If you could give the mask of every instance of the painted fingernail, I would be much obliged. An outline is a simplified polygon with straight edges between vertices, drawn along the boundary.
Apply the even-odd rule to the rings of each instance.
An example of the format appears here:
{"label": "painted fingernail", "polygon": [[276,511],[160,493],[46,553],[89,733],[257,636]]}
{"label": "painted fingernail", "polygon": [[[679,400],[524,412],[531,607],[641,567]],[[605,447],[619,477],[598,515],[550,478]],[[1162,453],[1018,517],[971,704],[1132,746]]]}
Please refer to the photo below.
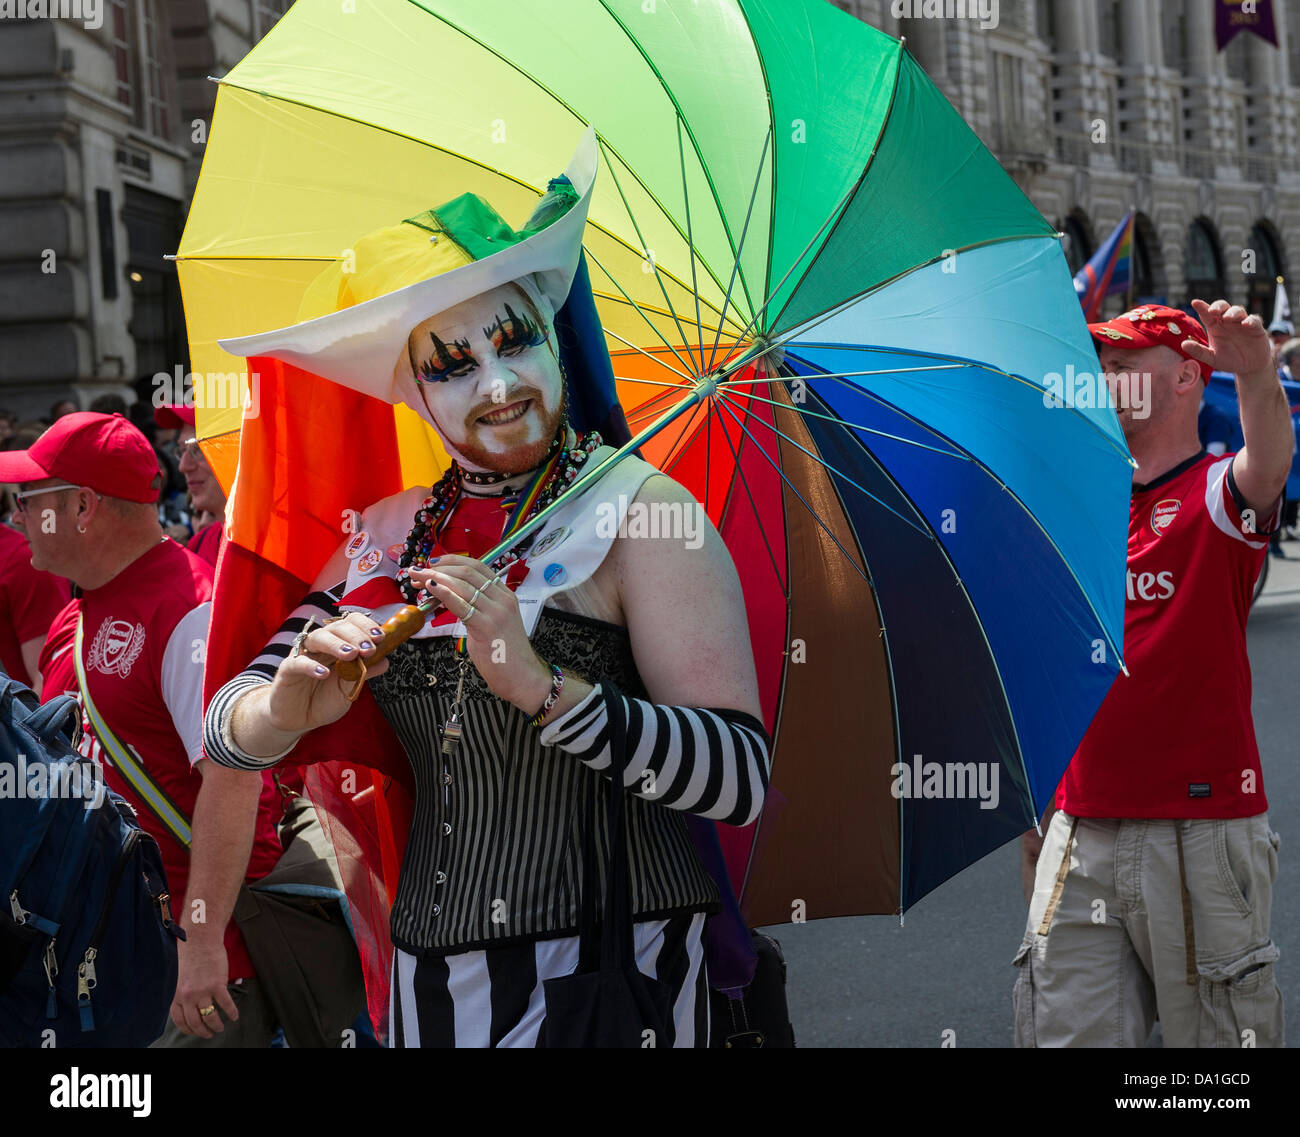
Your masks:
{"label": "painted fingernail", "polygon": [[379,637],[383,635],[382,628],[378,627],[374,627],[369,630],[369,634],[372,636]]}
{"label": "painted fingernail", "polygon": [[346,653],[356,650],[352,645],[348,644],[344,644],[339,649],[341,652]]}
{"label": "painted fingernail", "polygon": [[370,651],[374,650],[374,644],[368,641],[363,641],[359,648],[363,651]]}
{"label": "painted fingernail", "polygon": [[314,670],[317,675],[322,676],[328,674],[328,668],[322,665],[316,665]]}
{"label": "painted fingernail", "polygon": [[430,564],[435,564],[440,561],[441,557],[435,557],[430,559],[427,563]]}

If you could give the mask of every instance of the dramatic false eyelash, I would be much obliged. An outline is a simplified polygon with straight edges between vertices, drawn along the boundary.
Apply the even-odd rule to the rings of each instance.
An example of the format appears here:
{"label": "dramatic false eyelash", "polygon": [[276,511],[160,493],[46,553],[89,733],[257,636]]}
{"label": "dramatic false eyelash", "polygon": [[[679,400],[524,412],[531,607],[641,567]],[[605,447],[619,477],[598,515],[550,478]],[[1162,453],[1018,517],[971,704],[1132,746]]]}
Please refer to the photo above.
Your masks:
{"label": "dramatic false eyelash", "polygon": [[497,352],[537,346],[546,340],[546,335],[542,327],[527,316],[520,317],[507,301],[505,305],[506,317],[510,325],[510,332],[505,335],[506,321],[499,316],[494,324],[482,329],[484,334],[491,341],[498,332],[503,333],[503,341]]}
{"label": "dramatic false eyelash", "polygon": [[454,340],[451,345],[460,353],[460,357],[453,356],[448,346],[435,334],[431,334],[437,366],[431,358],[419,367],[419,377],[426,382],[445,382],[456,374],[464,374],[478,365],[471,354],[468,340]]}

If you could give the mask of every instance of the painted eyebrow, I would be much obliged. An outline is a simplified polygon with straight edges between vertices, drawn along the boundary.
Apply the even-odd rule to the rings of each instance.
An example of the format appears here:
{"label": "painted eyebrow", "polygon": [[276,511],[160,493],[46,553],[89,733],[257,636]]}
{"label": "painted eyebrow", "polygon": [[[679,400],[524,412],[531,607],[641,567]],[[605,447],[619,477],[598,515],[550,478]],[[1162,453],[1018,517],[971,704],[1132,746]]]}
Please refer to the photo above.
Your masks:
{"label": "painted eyebrow", "polygon": [[[417,375],[427,379],[444,378],[438,373],[449,371],[468,363],[477,366],[477,362],[472,353],[467,339],[453,340],[450,346],[439,338],[436,333],[430,333],[430,338],[433,344],[433,355],[415,368]],[[455,348],[459,355],[452,355],[451,348]]]}
{"label": "painted eyebrow", "polygon": [[506,320],[511,323],[511,340],[522,340],[531,339],[541,331],[540,322],[527,313],[522,316],[516,313],[508,301],[505,305],[505,318],[498,314],[495,323],[481,330],[490,341],[498,331],[504,332]]}

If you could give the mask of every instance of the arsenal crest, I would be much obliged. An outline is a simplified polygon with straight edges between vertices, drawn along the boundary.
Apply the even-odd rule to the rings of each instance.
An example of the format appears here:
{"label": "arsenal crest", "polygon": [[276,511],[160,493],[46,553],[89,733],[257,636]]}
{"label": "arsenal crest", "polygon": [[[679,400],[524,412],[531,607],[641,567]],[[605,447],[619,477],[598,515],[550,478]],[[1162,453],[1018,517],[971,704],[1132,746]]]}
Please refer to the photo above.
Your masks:
{"label": "arsenal crest", "polygon": [[1175,517],[1181,505],[1180,499],[1165,499],[1156,503],[1153,508],[1150,522],[1152,530],[1158,535],[1162,534]]}
{"label": "arsenal crest", "polygon": [[123,678],[127,677],[143,648],[146,630],[142,624],[121,620],[106,620],[101,626],[90,647],[87,659],[88,667],[106,674],[116,674]]}

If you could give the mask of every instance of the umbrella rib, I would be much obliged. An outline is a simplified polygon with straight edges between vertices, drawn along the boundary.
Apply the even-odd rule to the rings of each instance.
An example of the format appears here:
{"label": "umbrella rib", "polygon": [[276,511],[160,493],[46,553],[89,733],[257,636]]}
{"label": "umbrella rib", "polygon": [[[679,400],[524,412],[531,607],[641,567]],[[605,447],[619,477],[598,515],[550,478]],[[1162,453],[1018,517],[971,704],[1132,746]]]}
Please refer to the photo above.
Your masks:
{"label": "umbrella rib", "polygon": [[[847,372],[817,372],[819,376],[824,374],[828,376],[832,375],[839,378],[885,375],[946,370],[960,370],[968,365],[959,363],[950,363],[938,365],[921,367],[893,368]],[[725,386],[746,386],[789,381],[790,376],[775,375],[763,378],[745,379],[737,379],[727,378]],[[803,378],[803,376],[794,376],[794,378]]]}
{"label": "umbrella rib", "polygon": [[[761,183],[762,172],[772,137],[771,125],[765,135],[763,150],[761,154],[741,236],[723,305],[722,314],[710,353],[707,369],[711,373],[722,332],[722,325],[725,321],[726,312],[740,267],[743,248],[746,241],[758,189]],[[745,337],[743,330],[736,343]]]}
{"label": "umbrella rib", "polygon": [[[952,458],[966,461],[970,460],[968,455],[927,445],[920,442],[863,425],[850,422],[842,418],[810,410],[799,405],[796,409],[800,415],[818,418],[842,426],[903,443]],[[792,404],[785,403],[749,392],[738,397],[748,399],[753,399],[776,406],[784,407]],[[732,396],[732,401],[735,406],[737,396]],[[838,376],[822,376],[829,378],[838,378]]]}
{"label": "umbrella rib", "polygon": [[[661,471],[666,474],[674,467],[684,454],[686,448],[676,451],[682,439],[696,417],[698,408],[684,417],[683,426],[666,452],[669,457]],[[706,418],[708,413],[707,406],[704,407]]]}
{"label": "umbrella rib", "polygon": [[[1045,390],[1042,386],[1014,373],[1003,370],[984,362],[930,351],[919,352],[896,347],[860,344],[811,341],[800,341],[796,346],[796,351],[804,347],[820,347],[834,350],[857,351],[866,351],[946,360],[961,367],[975,368],[1013,381],[1040,393]],[[1090,418],[1082,413],[1081,408],[1067,405],[1061,407],[1080,418],[1105,439],[1112,449],[1123,457],[1130,467],[1136,468],[1136,464],[1130,455],[1119,448],[1114,439]],[[880,373],[887,374],[899,374],[932,370],[944,370],[944,367],[893,368]],[[798,356],[805,365],[812,367],[816,366]]]}
{"label": "umbrella rib", "polygon": [[[923,529],[914,522],[905,517],[830,462],[823,456],[813,453],[789,436],[781,432],[775,424],[762,423],[783,439],[813,459],[832,473],[843,479],[881,507],[918,532],[933,540],[933,534],[927,529]],[[730,410],[732,403],[731,399],[720,391],[718,396]],[[742,424],[738,424],[748,435],[748,431]],[[794,413],[802,413],[796,408]]]}
{"label": "umbrella rib", "polygon": [[[369,122],[335,109],[314,104],[273,91],[262,90],[223,77],[218,83],[236,90],[352,123],[428,148],[491,173],[539,195],[544,191],[508,172],[459,152],[393,128]],[[618,157],[631,177],[645,192],[680,236],[685,239],[680,227],[666,208],[609,143],[597,133],[598,144]],[[212,260],[227,259],[307,260],[338,261],[339,257],[251,257],[239,254],[178,254],[175,259]],[[588,224],[635,255],[642,256],[627,240],[590,218]],[[701,256],[700,261],[719,289],[722,285],[705,259]],[[684,289],[688,286],[666,270],[662,274]],[[591,125],[566,104],[559,100],[585,126]],[[461,29],[449,24],[452,28],[477,43],[482,43]],[[716,312],[716,307],[706,299],[704,304]],[[538,84],[540,90],[552,93]],[[528,79],[533,78],[521,71]]]}
{"label": "umbrella rib", "polygon": [[772,301],[784,286],[791,275],[811,250],[827,227],[847,204],[855,192],[859,183],[855,182],[828,217],[823,222],[803,250],[795,260],[775,288],[749,322],[728,348],[728,353],[738,345],[750,332],[761,318]]}
{"label": "umbrella rib", "polygon": [[[586,250],[587,255],[591,256],[597,265],[614,284],[627,301],[642,317],[664,346],[669,349],[687,371],[679,371],[665,363],[661,364],[688,381],[692,376],[688,374],[690,367],[664,335],[655,326],[640,305],[635,302],[623,289],[621,285],[592,251]],[[637,345],[633,344],[607,329],[602,329],[624,344],[648,355],[652,358],[657,358]]]}
{"label": "umbrella rib", "polygon": [[[412,4],[428,14],[439,20],[452,30],[479,46],[489,53],[497,57],[500,61],[526,79],[538,89],[546,94],[567,111],[579,122],[586,126],[591,126],[590,121],[582,116],[577,109],[565,100],[560,95],[514,61],[502,54],[487,43],[471,33],[465,28],[454,22],[444,15],[433,10],[417,0],[407,0]],[[678,115],[680,116],[681,110],[677,103],[676,99],[668,88],[657,68],[650,60],[639,44],[622,23],[609,9],[602,1],[602,6],[633,44],[651,69],[660,83]],[[681,229],[669,211],[617,151],[606,143],[604,139],[600,137],[601,144],[618,156],[619,160],[628,170],[633,179],[639,184],[646,194],[656,205],[667,220],[677,231],[681,236]],[[701,259],[716,284],[721,285],[706,262]],[[701,165],[704,165],[701,157]],[[707,177],[707,167],[705,171]]]}
{"label": "umbrella rib", "polygon": [[1014,490],[975,454],[941,432],[875,393],[866,391],[853,385],[845,384],[852,389],[868,396],[958,450],[996,482],[1037,527],[1071,576],[1096,620],[1099,628],[1114,653],[1120,669],[1124,674],[1128,674],[1121,651],[1113,640],[1090,597],[1065,555],[1037,517]]}
{"label": "umbrella rib", "polygon": [[[680,115],[677,120],[677,128],[687,227],[688,244],[691,266],[692,290],[694,295],[697,317],[697,334],[700,352],[699,361],[699,370],[704,370],[704,353],[702,317],[696,268],[696,251],[694,246],[687,176],[682,135],[682,123]],[[723,314],[725,317],[725,304]]]}
{"label": "umbrella rib", "polygon": [[[870,586],[871,582],[870,578],[856,563],[852,555],[831,531],[799,490],[757,440],[737,417],[723,397],[719,402],[720,407],[730,416],[777,473],[782,480],[809,512],[811,516],[841,551],[855,572]],[[822,465],[827,465],[818,455],[808,455]]]}
{"label": "umbrella rib", "polygon": [[[799,336],[800,332],[810,330],[878,291],[883,289],[912,274],[936,264],[945,259],[942,254],[927,261],[902,270],[885,280],[877,282],[837,302],[828,308],[811,316],[792,329],[770,341],[766,346],[767,350],[783,346]],[[953,251],[955,254],[993,245],[1025,240],[1046,239],[1043,234],[1012,234],[975,242]]]}
{"label": "umbrella rib", "polygon": [[[620,28],[642,57],[660,84],[666,96],[672,104],[679,122],[684,126],[711,192],[721,226],[726,236],[728,245],[734,250],[735,244],[719,194],[698,142],[675,95],[661,71],[625,23],[610,7],[606,0],[597,0]],[[748,297],[748,286],[742,276],[742,285]],[[661,203],[656,202],[666,214],[666,210]],[[761,57],[754,42],[755,53]],[[710,270],[716,284],[720,283]]]}
{"label": "umbrella rib", "polygon": [[[610,304],[630,304],[635,303],[626,298],[621,299],[613,294],[593,286],[592,292],[594,297]],[[651,304],[638,305],[643,312],[650,312],[665,317],[670,316],[667,311]],[[706,299],[701,298],[702,307],[708,308],[712,316],[718,315],[718,309]],[[585,254],[595,260],[594,256],[588,248]],[[712,324],[704,325],[705,330],[712,330]],[[666,274],[672,279],[671,274]]]}
{"label": "umbrella rib", "polygon": [[[648,258],[666,303],[679,332],[684,347],[687,343],[688,339],[661,278],[657,262],[652,250],[648,248],[635,216],[625,195],[613,164],[607,161],[607,166],[610,170],[616,187],[636,233],[642,245],[643,257]],[[692,253],[692,264],[694,264],[694,251],[688,237],[688,245]],[[603,146],[603,139],[597,138]]]}
{"label": "umbrella rib", "polygon": [[[679,370],[640,346],[625,339],[617,333],[602,326],[602,330],[605,334],[614,338],[633,350],[645,356],[687,382],[683,384],[674,384],[691,388],[691,376]],[[670,344],[664,344],[680,361],[680,358]]]}
{"label": "umbrella rib", "polygon": [[[988,639],[983,620],[964,582],[945,545],[911,497],[880,461],[873,456],[872,460],[895,489],[916,511],[926,524],[924,529],[913,526],[937,547],[968,606],[975,624],[979,630],[995,675],[1001,689],[1008,722],[1011,730],[1029,798],[1030,811],[1034,816],[1030,818],[1030,824],[1037,819],[1036,805],[1017,726],[1007,690],[1000,669],[997,665],[997,658]],[[799,445],[772,424],[763,423],[778,434],[795,445]],[[1005,491],[1006,487],[984,464],[979,464],[986,474],[1000,483]],[[809,454],[829,469],[833,469],[823,458]],[[807,414],[805,410],[795,408],[795,414]],[[906,521],[901,515],[891,510],[897,516]],[[863,444],[858,439],[858,446]],[[901,732],[897,737],[901,740]],[[971,456],[970,460],[977,461]]]}
{"label": "umbrella rib", "polygon": [[750,505],[757,528],[765,546],[779,587],[787,602],[791,599],[788,583],[783,581],[775,552],[772,548],[747,479],[743,472],[743,467],[736,447],[731,439],[725,423],[719,416],[710,416],[708,422],[717,417],[719,428],[735,463],[735,469]]}

